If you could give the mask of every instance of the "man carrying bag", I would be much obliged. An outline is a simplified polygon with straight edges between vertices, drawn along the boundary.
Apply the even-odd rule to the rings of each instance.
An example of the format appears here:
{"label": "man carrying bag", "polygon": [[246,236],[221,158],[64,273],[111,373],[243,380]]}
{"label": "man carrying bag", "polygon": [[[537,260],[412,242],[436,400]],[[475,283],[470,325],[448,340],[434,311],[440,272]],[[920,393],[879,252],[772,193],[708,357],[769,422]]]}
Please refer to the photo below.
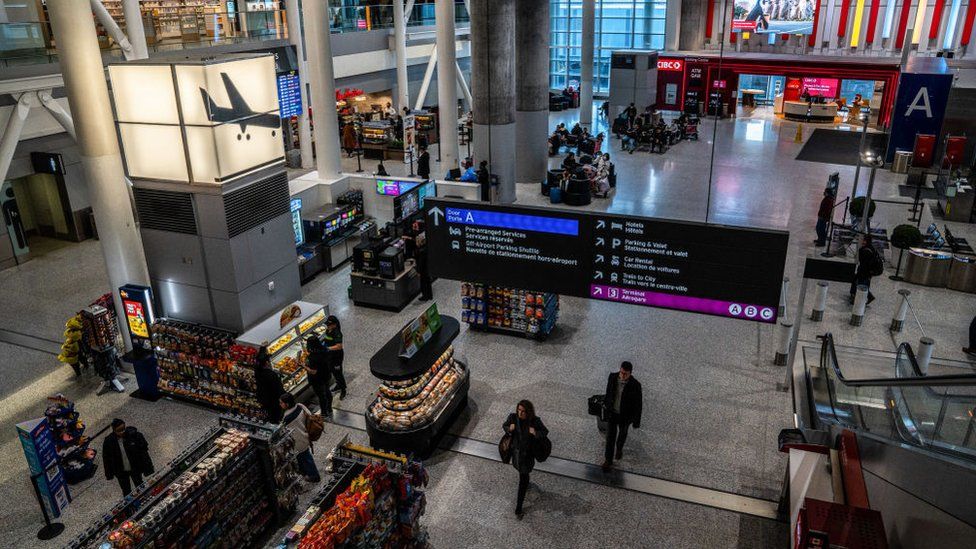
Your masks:
{"label": "man carrying bag", "polygon": [[621,365],[620,370],[609,375],[603,401],[604,413],[603,417],[607,422],[607,428],[605,452],[605,460],[602,467],[605,471],[611,469],[614,459],[622,459],[622,449],[626,439],[628,427],[632,425],[635,429],[639,428],[642,409],[642,392],[641,385],[632,374],[633,366],[630,362],[624,361]]}

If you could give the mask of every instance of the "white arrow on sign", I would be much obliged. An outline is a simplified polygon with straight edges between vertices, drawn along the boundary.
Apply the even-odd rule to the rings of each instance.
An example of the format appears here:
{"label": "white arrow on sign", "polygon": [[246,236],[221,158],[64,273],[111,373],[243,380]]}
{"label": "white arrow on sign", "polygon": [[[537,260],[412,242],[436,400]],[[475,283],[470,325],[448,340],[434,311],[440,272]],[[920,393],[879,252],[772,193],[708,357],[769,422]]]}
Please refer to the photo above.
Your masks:
{"label": "white arrow on sign", "polygon": [[592,277],[596,280],[602,279],[605,277],[604,276],[603,272],[599,271],[595,271],[594,277]]}
{"label": "white arrow on sign", "polygon": [[600,229],[605,228],[605,221],[603,220],[598,220],[597,223],[597,227],[595,228]]}
{"label": "white arrow on sign", "polygon": [[440,208],[435,206],[435,207],[431,208],[429,212],[430,215],[433,216],[435,226],[439,226],[439,220],[444,216],[443,212]]}
{"label": "white arrow on sign", "polygon": [[601,296],[603,292],[602,293],[602,288],[598,287],[594,287],[596,288],[593,288],[593,296]]}
{"label": "white arrow on sign", "polygon": [[595,263],[603,263],[605,260],[604,256],[599,254],[596,255]]}
{"label": "white arrow on sign", "polygon": [[599,246],[605,245],[605,242],[603,238],[602,237],[598,237],[596,241],[596,245]]}

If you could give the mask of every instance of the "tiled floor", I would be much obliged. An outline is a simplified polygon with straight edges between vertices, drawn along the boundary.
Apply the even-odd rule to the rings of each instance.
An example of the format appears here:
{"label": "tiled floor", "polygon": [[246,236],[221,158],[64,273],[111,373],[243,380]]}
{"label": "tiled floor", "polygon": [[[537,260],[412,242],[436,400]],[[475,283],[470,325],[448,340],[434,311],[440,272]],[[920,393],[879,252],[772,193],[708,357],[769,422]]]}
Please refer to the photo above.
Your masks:
{"label": "tiled floor", "polygon": [[[554,455],[587,462],[602,460],[602,439],[586,409],[586,398],[601,391],[607,375],[624,359],[634,362],[646,396],[643,428],[632,433],[620,468],[642,474],[768,499],[778,496],[786,461],[775,449],[778,430],[792,425],[790,396],[775,389],[786,373],[771,363],[776,342],[774,327],[738,321],[564,297],[556,332],[546,343],[463,330],[455,345],[473,371],[469,408],[453,427],[455,433],[479,440],[496,441],[503,419],[519,398],[531,398],[553,434]],[[570,536],[581,546],[781,547],[784,527],[712,509],[542,474],[533,477],[540,490],[529,495],[531,506],[524,522],[516,522],[510,513],[515,483],[514,471],[495,463],[448,452],[434,457],[427,520],[437,547],[554,545]],[[849,195],[854,168],[794,161],[802,145],[793,141],[797,127],[759,112],[733,120],[704,122],[699,142],[681,142],[664,154],[621,154],[616,139],[606,142],[619,171],[617,191],[607,200],[595,199],[588,209],[690,220],[785,229],[791,233],[789,264],[791,308],[797,300],[802,259],[813,252],[813,223],[824,183],[831,172],[841,172],[841,197]],[[84,419],[96,430],[118,415],[146,432],[160,464],[214,423],[212,412],[170,401],[151,404],[114,393],[95,396],[95,380],[77,380],[50,355],[0,343],[0,422],[9,426],[42,413],[44,396],[61,390],[77,401]],[[108,289],[97,240],[54,250],[20,267],[0,272],[0,328],[59,341],[65,318]],[[397,314],[353,307],[346,296],[349,266],[318,277],[304,288],[305,300],[328,304],[344,325],[349,396],[336,407],[355,413],[364,411],[378,383],[368,372],[368,357],[424,306],[416,302]],[[833,284],[825,323],[803,325],[802,339],[830,330],[845,344],[892,351],[900,340],[917,341],[919,330],[911,326],[893,340],[886,329],[899,285],[879,276],[873,289],[878,296],[862,328],[849,327],[845,288]],[[21,450],[11,427],[0,441],[0,497],[3,502],[0,531],[28,546],[40,518],[33,504]],[[937,339],[936,355],[958,359],[976,297],[968,294],[912,287],[914,303],[926,332]],[[71,533],[111,506],[119,488],[97,476],[96,480],[75,490],[76,499],[64,519]],[[442,314],[459,314],[459,283],[442,279],[434,284],[435,296]],[[896,200],[900,177],[886,172],[877,174],[874,197]],[[904,205],[883,203],[877,218],[890,227],[908,218]],[[518,203],[548,206],[535,184],[518,186]],[[955,233],[976,242],[976,232],[964,225],[949,224]],[[573,120],[576,112],[555,113],[552,122]],[[391,175],[406,174],[406,166],[387,163]],[[709,181],[714,128],[715,168]],[[355,171],[356,159],[343,159],[346,170]]]}

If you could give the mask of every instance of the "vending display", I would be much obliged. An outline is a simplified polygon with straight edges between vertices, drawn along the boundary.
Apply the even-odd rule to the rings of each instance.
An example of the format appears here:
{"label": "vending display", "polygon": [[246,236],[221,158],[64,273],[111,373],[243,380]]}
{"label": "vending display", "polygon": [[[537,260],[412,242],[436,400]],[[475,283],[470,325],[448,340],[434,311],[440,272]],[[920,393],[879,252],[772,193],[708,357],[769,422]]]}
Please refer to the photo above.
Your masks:
{"label": "vending display", "polygon": [[318,304],[303,302],[296,302],[282,310],[280,314],[273,315],[238,337],[236,341],[240,346],[250,348],[253,357],[261,346],[266,344],[273,368],[278,372],[286,391],[297,394],[307,387],[306,373],[303,367],[307,357],[303,340],[311,334],[324,332],[324,322],[328,314],[328,308]]}
{"label": "vending display", "polygon": [[466,378],[466,369],[462,363],[455,360],[453,345],[440,356],[428,370],[418,377],[403,381],[387,381],[380,385],[376,399],[370,406],[367,414],[377,428],[389,431],[401,431],[417,429],[432,423],[454,396],[461,384],[461,380]]}
{"label": "vending display", "polygon": [[292,545],[296,542],[299,549],[315,549],[393,547],[399,549],[426,549],[430,546],[428,533],[420,521],[426,506],[426,495],[423,489],[429,482],[428,473],[421,463],[404,457],[349,443],[344,440],[330,454],[332,475],[327,479],[325,488],[313,499],[313,503],[286,536],[285,544]]}
{"label": "vending display", "polygon": [[116,339],[118,332],[118,327],[115,316],[112,311],[100,305],[92,305],[82,310],[82,330],[87,346],[94,350],[106,350],[111,347],[115,347]]}
{"label": "vending display", "polygon": [[394,129],[391,123],[385,120],[373,121],[363,122],[361,127],[362,135],[362,140],[364,144],[386,144],[393,141],[394,135]]}
{"label": "vending display", "polygon": [[255,398],[255,374],[254,353],[235,344],[234,334],[220,329],[168,318],[157,319],[152,329],[152,341],[159,369],[158,387],[165,394],[205,404],[220,409],[258,418],[264,417],[264,412]]}
{"label": "vending display", "polygon": [[213,429],[140,487],[84,533],[66,546],[72,549],[92,548],[111,549],[147,547],[260,547],[266,535],[294,510],[297,493],[296,475],[288,472],[293,467],[289,447],[290,433],[281,427],[222,417],[218,428]]}
{"label": "vending display", "polygon": [[558,317],[559,303],[559,296],[551,293],[534,292],[518,289],[467,283],[461,285],[462,303],[461,320],[473,328],[525,335],[538,338],[545,338],[550,333]]}
{"label": "vending display", "polygon": [[47,398],[48,404],[45,414],[58,456],[58,460],[64,475],[65,481],[70,485],[89,479],[95,474],[97,467],[95,460],[97,453],[95,449],[90,447],[91,438],[85,435],[86,425],[80,418],[80,414],[76,411],[74,403],[60,393]]}

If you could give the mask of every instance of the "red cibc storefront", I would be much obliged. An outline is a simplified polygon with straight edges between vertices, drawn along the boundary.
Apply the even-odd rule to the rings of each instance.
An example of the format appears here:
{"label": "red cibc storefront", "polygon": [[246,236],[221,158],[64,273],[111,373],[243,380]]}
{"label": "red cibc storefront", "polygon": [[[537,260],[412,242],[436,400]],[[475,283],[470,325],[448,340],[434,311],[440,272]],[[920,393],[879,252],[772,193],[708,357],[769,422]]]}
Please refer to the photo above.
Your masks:
{"label": "red cibc storefront", "polygon": [[[767,75],[778,78],[781,85],[779,102],[791,102],[806,101],[805,92],[826,103],[839,101],[842,106],[845,100],[838,95],[845,80],[873,81],[881,96],[876,115],[880,125],[887,126],[890,120],[899,73],[898,60],[872,59],[870,63],[841,61],[834,59],[815,58],[800,60],[793,57],[726,54],[724,58],[707,54],[691,56],[661,56],[658,60],[657,93],[659,109],[732,116],[740,103],[751,107],[755,98],[749,95],[762,90],[740,89],[740,75]],[[782,104],[775,107],[781,112]]]}

